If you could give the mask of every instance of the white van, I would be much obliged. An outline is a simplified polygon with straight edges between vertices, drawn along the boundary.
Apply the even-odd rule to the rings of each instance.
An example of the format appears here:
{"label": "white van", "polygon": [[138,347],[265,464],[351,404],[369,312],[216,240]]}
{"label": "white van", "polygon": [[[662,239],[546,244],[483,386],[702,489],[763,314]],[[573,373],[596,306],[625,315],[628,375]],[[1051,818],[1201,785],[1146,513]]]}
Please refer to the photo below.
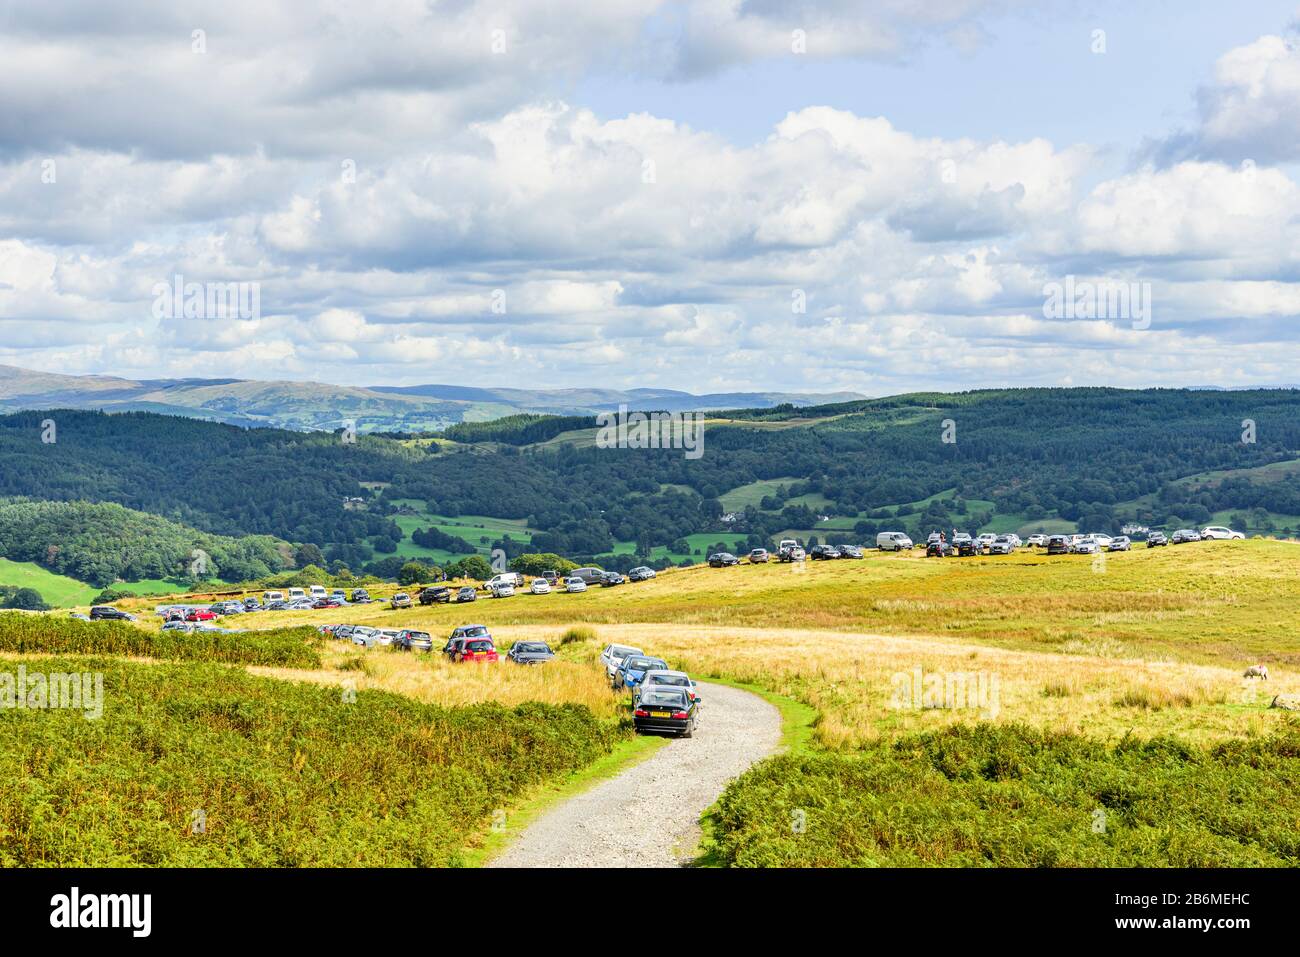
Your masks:
{"label": "white van", "polygon": [[290,601],[307,598],[304,589],[297,587],[291,587],[288,591],[288,600]]}
{"label": "white van", "polygon": [[877,535],[877,547],[881,550],[891,550],[896,551],[913,548],[913,542],[907,535],[901,532],[882,532]]}
{"label": "white van", "polygon": [[321,585],[313,585],[309,587],[310,597],[317,600],[328,598],[328,593],[325,587]]}
{"label": "white van", "polygon": [[266,591],[262,593],[262,604],[268,604],[272,602],[285,600],[283,591]]}

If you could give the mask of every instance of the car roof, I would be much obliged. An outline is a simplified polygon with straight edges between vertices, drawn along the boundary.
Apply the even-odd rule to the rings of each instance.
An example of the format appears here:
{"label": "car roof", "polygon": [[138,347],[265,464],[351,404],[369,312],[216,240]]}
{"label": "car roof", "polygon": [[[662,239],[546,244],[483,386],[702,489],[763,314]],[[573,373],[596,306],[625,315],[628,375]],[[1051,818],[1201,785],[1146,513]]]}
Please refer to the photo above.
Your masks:
{"label": "car roof", "polygon": [[685,677],[689,679],[689,675],[685,672],[676,670],[664,669],[651,669],[646,672],[646,677],[657,676]]}

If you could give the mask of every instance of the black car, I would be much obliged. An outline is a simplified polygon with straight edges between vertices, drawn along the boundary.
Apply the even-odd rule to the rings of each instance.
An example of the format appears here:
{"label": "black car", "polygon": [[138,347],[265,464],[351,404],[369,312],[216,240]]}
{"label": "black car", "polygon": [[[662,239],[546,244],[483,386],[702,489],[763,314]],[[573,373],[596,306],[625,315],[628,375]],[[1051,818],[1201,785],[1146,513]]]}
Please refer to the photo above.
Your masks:
{"label": "black car", "polygon": [[623,584],[626,580],[621,574],[614,572],[607,572],[600,583],[603,586],[614,586]]}
{"label": "black car", "polygon": [[429,586],[422,590],[417,597],[421,605],[429,605],[435,603],[449,603],[451,600],[451,589],[446,586]]}
{"label": "black car", "polygon": [[1070,542],[1069,537],[1062,535],[1053,535],[1048,537],[1046,547],[1046,553],[1050,555],[1069,554]]}
{"label": "black car", "polygon": [[506,657],[511,661],[517,664],[536,664],[553,660],[555,656],[548,644],[538,641],[520,641],[512,645]]}
{"label": "black car", "polygon": [[718,568],[738,565],[739,560],[734,554],[722,552],[710,555],[707,560],[710,567]]}
{"label": "black car", "polygon": [[696,727],[698,716],[698,703],[691,699],[685,689],[671,686],[655,686],[641,691],[633,707],[634,728],[637,732],[654,731],[676,733],[686,738],[691,737]]}
{"label": "black car", "polygon": [[135,616],[110,606],[96,606],[91,608],[89,615],[90,620],[118,620],[135,621]]}
{"label": "black car", "polygon": [[937,538],[933,538],[927,542],[926,549],[926,557],[951,557],[953,553],[953,549],[950,543],[945,540]]}
{"label": "black car", "polygon": [[853,545],[844,545],[838,547],[842,558],[861,559],[864,557],[863,551],[859,546]]}
{"label": "black car", "polygon": [[471,586],[464,586],[459,589],[457,593],[457,603],[469,602],[477,601],[477,592],[475,588]]}
{"label": "black car", "polygon": [[1169,543],[1166,535],[1162,532],[1153,532],[1149,532],[1146,542],[1148,548],[1160,546],[1167,546]]}
{"label": "black car", "polygon": [[372,603],[374,600],[370,596],[367,590],[363,588],[357,588],[352,591],[349,601],[354,604],[367,603]]}
{"label": "black car", "polygon": [[961,533],[955,535],[952,544],[958,556],[973,556],[979,554],[979,547],[977,543],[969,534]]}

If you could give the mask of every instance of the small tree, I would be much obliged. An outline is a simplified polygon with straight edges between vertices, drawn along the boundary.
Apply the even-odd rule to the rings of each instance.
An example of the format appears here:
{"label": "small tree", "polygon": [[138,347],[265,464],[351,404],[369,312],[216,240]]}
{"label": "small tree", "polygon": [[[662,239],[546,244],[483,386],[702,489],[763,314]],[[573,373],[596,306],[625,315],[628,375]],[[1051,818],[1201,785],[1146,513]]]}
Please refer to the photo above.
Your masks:
{"label": "small tree", "polygon": [[397,578],[399,584],[409,586],[431,579],[431,569],[422,563],[412,561],[403,565]]}
{"label": "small tree", "polygon": [[13,592],[4,603],[3,607],[11,609],[31,610],[36,611],[46,610],[50,607],[45,603],[42,595],[35,589],[27,587],[22,587]]}

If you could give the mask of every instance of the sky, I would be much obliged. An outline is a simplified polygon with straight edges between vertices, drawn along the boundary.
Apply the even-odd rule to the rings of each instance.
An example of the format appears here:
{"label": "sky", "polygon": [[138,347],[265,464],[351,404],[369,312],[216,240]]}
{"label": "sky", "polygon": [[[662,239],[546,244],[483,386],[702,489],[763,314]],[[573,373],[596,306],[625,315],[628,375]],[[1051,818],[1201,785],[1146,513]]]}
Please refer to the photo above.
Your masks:
{"label": "sky", "polygon": [[692,391],[852,391],[870,395],[1024,385],[1241,386],[1300,383],[1300,8],[1293,2],[1017,2],[1013,0],[633,0],[292,2],[280,0],[0,3],[0,363],[69,374],[314,380],[349,385],[677,388]]}

